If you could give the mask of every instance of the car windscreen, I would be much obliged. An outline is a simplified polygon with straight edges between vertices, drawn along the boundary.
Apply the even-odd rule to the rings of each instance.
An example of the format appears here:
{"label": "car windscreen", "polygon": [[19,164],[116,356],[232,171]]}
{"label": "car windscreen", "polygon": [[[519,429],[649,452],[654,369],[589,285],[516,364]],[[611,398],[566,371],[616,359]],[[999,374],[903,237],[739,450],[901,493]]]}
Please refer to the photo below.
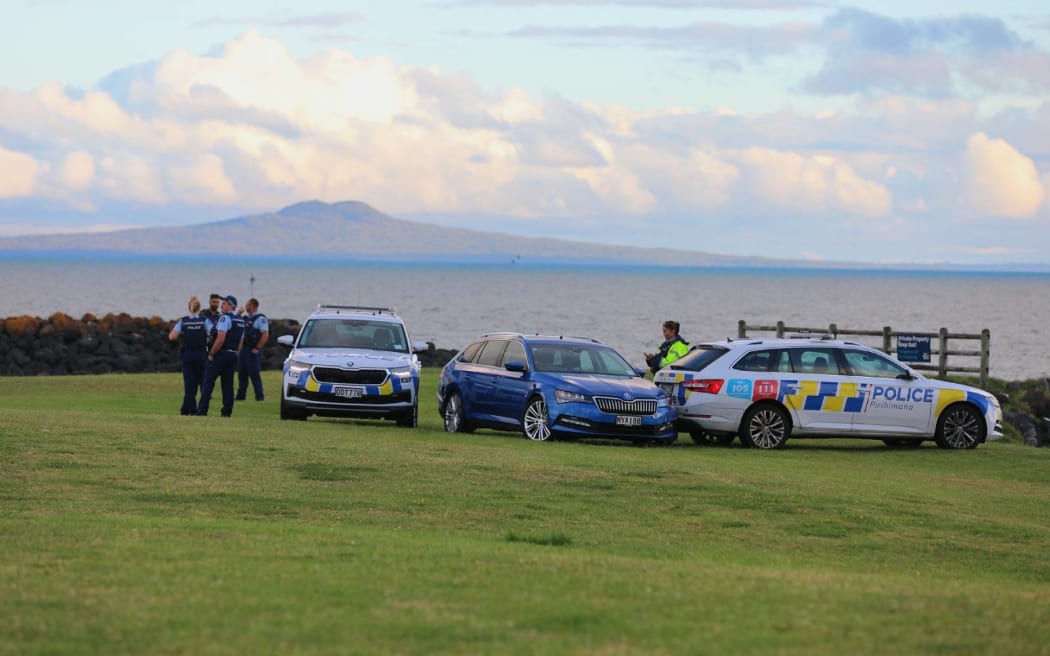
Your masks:
{"label": "car windscreen", "polygon": [[408,345],[403,327],[399,323],[364,319],[318,318],[309,320],[302,330],[298,346],[313,348],[346,348],[369,349],[407,353]]}
{"label": "car windscreen", "polygon": [[726,348],[710,345],[697,345],[685,355],[670,364],[671,370],[700,371],[719,358],[723,355],[728,352]]}
{"label": "car windscreen", "polygon": [[530,346],[535,370],[540,372],[557,373],[584,373],[634,377],[638,375],[632,366],[612,348],[596,345],[564,344],[534,344]]}

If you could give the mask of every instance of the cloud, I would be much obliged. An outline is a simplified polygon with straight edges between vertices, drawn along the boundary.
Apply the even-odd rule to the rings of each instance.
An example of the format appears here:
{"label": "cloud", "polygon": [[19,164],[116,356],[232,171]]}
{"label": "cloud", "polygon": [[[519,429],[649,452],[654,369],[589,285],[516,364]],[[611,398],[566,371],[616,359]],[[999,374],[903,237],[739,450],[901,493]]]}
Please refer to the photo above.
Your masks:
{"label": "cloud", "polygon": [[95,167],[94,160],[90,153],[78,149],[66,156],[58,170],[58,181],[64,187],[72,191],[78,191],[88,188],[93,182],[95,175]]}
{"label": "cloud", "polygon": [[4,173],[0,178],[0,198],[11,198],[31,195],[37,190],[37,177],[46,170],[46,167],[31,156],[24,153],[8,150],[0,146],[0,170]]}
{"label": "cloud", "polygon": [[940,17],[919,19],[887,17],[855,8],[842,8],[827,18],[817,33],[820,40],[829,44],[822,69],[802,82],[804,88],[812,93],[825,94],[882,93],[918,95],[929,98],[941,98],[959,95],[972,89],[997,90],[1007,89],[1039,96],[1050,90],[1050,55],[1025,41],[1000,19],[977,16]]}
{"label": "cloud", "polygon": [[797,22],[782,22],[767,26],[747,26],[713,22],[698,22],[676,27],[651,27],[632,25],[614,25],[599,27],[527,26],[506,33],[508,37],[553,40],[568,46],[587,47],[601,46],[618,47],[629,45],[678,53],[689,52],[696,54],[718,53],[721,57],[728,53],[742,54],[754,58],[788,54],[815,43],[819,34],[815,25]]}
{"label": "cloud", "polygon": [[862,178],[850,165],[834,157],[824,155],[804,156],[761,148],[751,148],[742,153],[742,160],[748,168],[747,174],[750,186],[759,199],[768,205],[795,212],[823,214],[844,212],[869,217],[887,216],[892,210],[891,194],[884,186]]}
{"label": "cloud", "polygon": [[980,215],[1014,219],[1028,219],[1034,216],[1046,198],[1046,187],[1040,179],[1033,161],[1019,152],[1004,140],[991,139],[983,133],[976,133],[967,140],[964,184],[967,190],[966,197]]}

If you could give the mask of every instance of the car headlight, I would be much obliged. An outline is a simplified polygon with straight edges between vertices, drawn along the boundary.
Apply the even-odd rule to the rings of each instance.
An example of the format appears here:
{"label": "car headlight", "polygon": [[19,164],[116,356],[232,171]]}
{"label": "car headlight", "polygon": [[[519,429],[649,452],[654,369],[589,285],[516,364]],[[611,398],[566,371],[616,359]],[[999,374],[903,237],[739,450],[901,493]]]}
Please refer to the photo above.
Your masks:
{"label": "car headlight", "polygon": [[559,403],[586,402],[587,398],[586,395],[576,392],[555,389],[554,394],[555,400]]}
{"label": "car headlight", "polygon": [[310,370],[310,364],[294,360],[289,360],[287,367],[287,374],[297,376]]}
{"label": "car headlight", "polygon": [[395,376],[400,378],[404,381],[410,381],[412,378],[412,371],[410,367],[405,367],[407,368],[390,369],[390,376]]}
{"label": "car headlight", "polygon": [[670,401],[669,397],[665,396],[659,396],[657,400],[657,408],[665,408],[670,407]]}

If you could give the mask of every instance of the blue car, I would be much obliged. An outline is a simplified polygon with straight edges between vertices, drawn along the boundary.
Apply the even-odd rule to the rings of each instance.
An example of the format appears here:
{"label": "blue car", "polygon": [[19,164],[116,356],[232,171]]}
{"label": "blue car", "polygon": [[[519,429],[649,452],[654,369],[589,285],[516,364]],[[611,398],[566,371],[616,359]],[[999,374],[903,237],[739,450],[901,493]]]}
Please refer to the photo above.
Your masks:
{"label": "blue car", "polygon": [[592,339],[499,333],[483,335],[458,353],[442,370],[438,394],[439,408],[447,433],[471,432],[476,428],[522,431],[529,440],[545,441],[558,437],[614,438],[634,441],[672,443],[677,437],[675,412],[666,393],[644,377],[614,349]]}

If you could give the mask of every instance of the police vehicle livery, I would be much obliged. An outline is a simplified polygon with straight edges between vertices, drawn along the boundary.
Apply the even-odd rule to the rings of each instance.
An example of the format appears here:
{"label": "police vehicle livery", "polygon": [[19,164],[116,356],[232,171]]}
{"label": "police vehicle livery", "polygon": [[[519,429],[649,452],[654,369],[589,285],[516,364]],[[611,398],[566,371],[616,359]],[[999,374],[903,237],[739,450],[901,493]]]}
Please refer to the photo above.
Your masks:
{"label": "police vehicle livery", "polygon": [[426,342],[411,343],[402,320],[391,308],[331,305],[319,305],[306,321],[295,338],[289,335],[278,337],[279,343],[292,348],[283,368],[280,414],[282,419],[306,419],[309,415],[347,417],[395,419],[400,426],[413,427],[417,425],[420,362],[414,352],[428,348]]}
{"label": "police vehicle livery", "polygon": [[856,437],[882,439],[888,446],[916,446],[925,440],[933,440],[944,449],[970,449],[987,440],[1002,437],[1002,411],[996,397],[978,388],[928,378],[872,347],[846,341],[822,339],[743,339],[699,344],[675,363],[657,372],[653,380],[670,395],[678,413],[678,425],[698,443],[729,443],[737,434],[745,445],[765,449],[782,448],[789,437]]}

